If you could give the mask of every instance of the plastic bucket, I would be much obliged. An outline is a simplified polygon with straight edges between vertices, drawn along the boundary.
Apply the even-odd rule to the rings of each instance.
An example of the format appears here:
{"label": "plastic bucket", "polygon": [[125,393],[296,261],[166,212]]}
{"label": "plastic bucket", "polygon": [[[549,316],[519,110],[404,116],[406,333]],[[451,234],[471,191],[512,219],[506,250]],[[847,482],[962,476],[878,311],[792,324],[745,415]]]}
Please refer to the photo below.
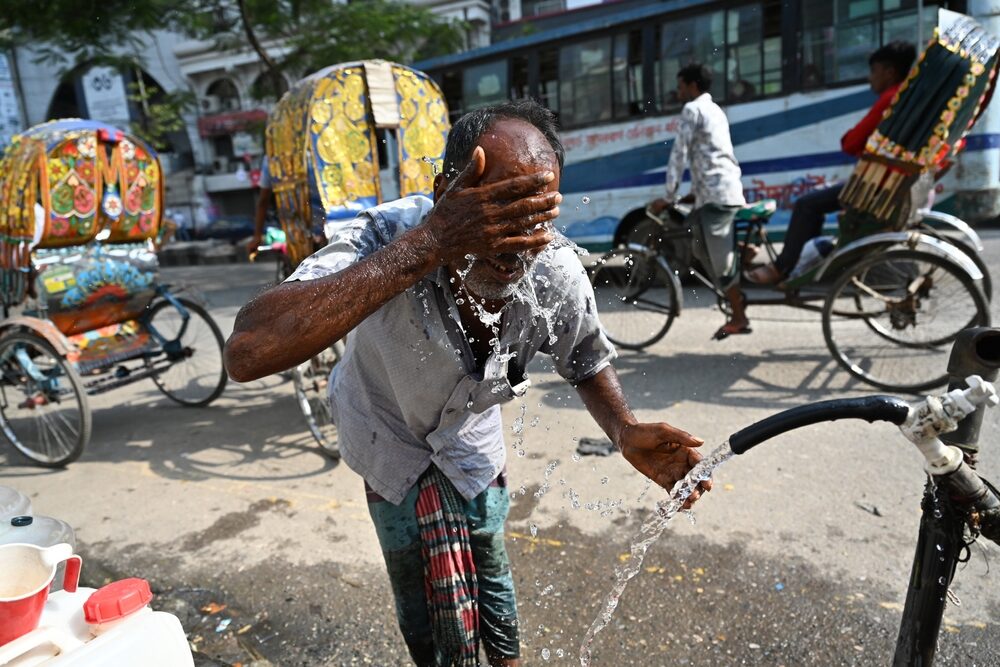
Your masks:
{"label": "plastic bucket", "polygon": [[34,630],[38,625],[57,567],[63,560],[67,562],[63,585],[64,591],[74,592],[78,585],[81,563],[80,557],[73,554],[73,547],[64,543],[45,548],[30,544],[14,544],[0,545],[0,646]]}

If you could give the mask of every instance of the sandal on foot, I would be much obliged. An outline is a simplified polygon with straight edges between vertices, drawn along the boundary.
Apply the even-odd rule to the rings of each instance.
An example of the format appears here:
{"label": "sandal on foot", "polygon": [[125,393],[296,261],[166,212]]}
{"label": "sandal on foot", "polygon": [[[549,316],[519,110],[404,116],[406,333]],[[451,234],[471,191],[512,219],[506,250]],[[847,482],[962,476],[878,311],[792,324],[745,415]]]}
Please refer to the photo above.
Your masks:
{"label": "sandal on foot", "polygon": [[720,341],[732,335],[751,334],[753,329],[748,325],[744,325],[741,327],[733,327],[730,323],[726,323],[716,331],[712,338],[714,340]]}
{"label": "sandal on foot", "polygon": [[774,285],[778,283],[782,280],[782,273],[772,264],[767,264],[756,268],[750,271],[746,272],[745,276],[749,282],[759,285]]}

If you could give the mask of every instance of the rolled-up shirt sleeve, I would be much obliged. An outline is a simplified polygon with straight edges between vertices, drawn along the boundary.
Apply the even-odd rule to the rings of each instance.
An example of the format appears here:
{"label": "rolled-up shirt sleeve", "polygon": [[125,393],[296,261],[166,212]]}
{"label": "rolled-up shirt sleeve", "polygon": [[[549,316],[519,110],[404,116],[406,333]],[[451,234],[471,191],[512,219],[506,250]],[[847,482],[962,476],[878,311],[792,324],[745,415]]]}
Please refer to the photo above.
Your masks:
{"label": "rolled-up shirt sleeve", "polygon": [[313,280],[337,273],[358,262],[365,257],[373,253],[384,245],[383,239],[372,217],[367,213],[362,213],[354,218],[327,224],[327,230],[331,237],[327,245],[301,262],[292,274],[284,282]]}
{"label": "rolled-up shirt sleeve", "polygon": [[594,293],[585,272],[574,256],[572,260],[578,267],[573,273],[553,321],[555,330],[540,350],[551,356],[558,373],[572,384],[576,385],[594,376],[610,365],[618,354],[604,333],[599,322]]}

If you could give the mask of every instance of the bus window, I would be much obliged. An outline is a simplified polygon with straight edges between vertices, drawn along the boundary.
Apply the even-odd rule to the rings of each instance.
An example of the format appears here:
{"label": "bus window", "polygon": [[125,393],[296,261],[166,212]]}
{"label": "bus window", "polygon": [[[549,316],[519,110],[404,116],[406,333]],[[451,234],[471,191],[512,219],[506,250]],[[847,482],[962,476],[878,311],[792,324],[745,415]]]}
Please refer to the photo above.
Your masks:
{"label": "bus window", "polygon": [[611,79],[609,75],[611,60],[611,37],[605,37],[561,48],[559,54],[559,91],[561,119],[565,127],[577,126],[611,119]]}
{"label": "bus window", "polygon": [[507,60],[499,60],[470,67],[464,71],[463,86],[463,110],[468,111],[506,100],[508,95],[507,74]]}
{"label": "bus window", "polygon": [[559,69],[559,53],[557,49],[547,49],[541,51],[539,55],[539,87],[538,94],[540,103],[558,115],[560,110],[558,93]]}
{"label": "bus window", "polygon": [[727,48],[726,77],[728,93],[726,99],[733,102],[747,101],[759,96],[762,88],[762,66],[761,53],[762,19],[760,5],[749,5],[728,11],[727,22]]}
{"label": "bus window", "polygon": [[782,11],[781,0],[768,0],[763,7],[763,39],[762,50],[763,70],[762,74],[763,84],[762,94],[767,95],[774,95],[782,92],[783,75],[782,58]]}
{"label": "bus window", "polygon": [[614,36],[613,78],[614,88],[614,114],[616,118],[625,118],[642,114],[645,110],[642,76],[642,33],[639,29]]}
{"label": "bus window", "polygon": [[[938,7],[931,4],[923,4],[923,22],[920,21],[919,12],[915,6],[915,0],[885,0],[883,9],[885,13],[882,25],[882,45],[898,40],[908,41],[915,44],[918,48],[929,38],[936,24]],[[903,9],[903,11],[895,11],[890,15],[890,9]]]}
{"label": "bus window", "polygon": [[527,56],[515,56],[510,59],[510,99],[514,100],[530,98],[529,77],[529,61]]}
{"label": "bus window", "polygon": [[661,83],[660,97],[662,109],[674,109],[681,105],[676,93],[677,74],[683,67],[694,62],[698,62],[707,66],[711,69],[718,84],[713,84],[712,95],[720,100],[725,98],[724,61],[723,57],[725,41],[725,14],[720,11],[704,15],[670,22],[663,25],[659,66]]}

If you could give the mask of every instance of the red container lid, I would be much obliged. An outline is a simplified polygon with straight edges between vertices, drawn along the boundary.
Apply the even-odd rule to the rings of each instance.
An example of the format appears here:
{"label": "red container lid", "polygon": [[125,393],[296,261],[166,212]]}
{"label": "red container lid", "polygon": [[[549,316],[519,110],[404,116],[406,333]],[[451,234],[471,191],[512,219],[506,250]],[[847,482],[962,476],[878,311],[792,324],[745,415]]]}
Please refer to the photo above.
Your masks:
{"label": "red container lid", "polygon": [[146,606],[152,598],[150,586],[146,580],[139,578],[128,578],[107,585],[94,592],[85,603],[83,608],[86,622],[90,624],[98,624],[120,619]]}

